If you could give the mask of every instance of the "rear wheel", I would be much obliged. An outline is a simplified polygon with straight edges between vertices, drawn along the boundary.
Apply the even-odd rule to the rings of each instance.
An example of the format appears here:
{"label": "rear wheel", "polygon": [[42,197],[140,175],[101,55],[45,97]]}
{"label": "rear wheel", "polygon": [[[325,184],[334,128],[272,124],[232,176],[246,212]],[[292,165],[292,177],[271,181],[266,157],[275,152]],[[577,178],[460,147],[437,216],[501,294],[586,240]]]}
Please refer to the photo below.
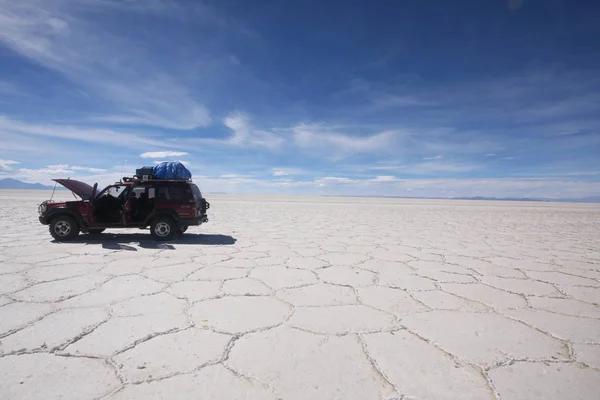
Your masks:
{"label": "rear wheel", "polygon": [[179,230],[179,233],[182,234],[186,232],[188,228],[188,226],[183,226],[185,227],[181,227]]}
{"label": "rear wheel", "polygon": [[94,235],[99,234],[105,231],[105,229],[104,228],[101,228],[97,229],[89,229],[88,232],[89,234],[93,234]]}
{"label": "rear wheel", "polygon": [[66,215],[62,215],[54,218],[50,223],[49,230],[53,238],[58,241],[67,241],[71,240],[76,237],[79,233],[80,228],[78,223],[73,217]]}
{"label": "rear wheel", "polygon": [[151,224],[151,234],[154,239],[162,241],[172,239],[175,235],[178,230],[177,226],[172,218],[168,217],[158,217],[153,220]]}

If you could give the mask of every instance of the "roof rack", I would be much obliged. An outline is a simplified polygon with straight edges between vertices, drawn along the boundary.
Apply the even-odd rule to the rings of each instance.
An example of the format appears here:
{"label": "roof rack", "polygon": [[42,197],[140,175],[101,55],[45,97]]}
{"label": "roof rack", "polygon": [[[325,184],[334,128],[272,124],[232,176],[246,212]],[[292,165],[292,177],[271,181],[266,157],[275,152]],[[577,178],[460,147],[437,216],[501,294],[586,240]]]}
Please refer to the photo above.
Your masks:
{"label": "roof rack", "polygon": [[184,178],[166,179],[156,178],[143,178],[135,177],[135,178],[130,180],[130,181],[147,182],[190,182],[192,181],[191,177],[190,179]]}

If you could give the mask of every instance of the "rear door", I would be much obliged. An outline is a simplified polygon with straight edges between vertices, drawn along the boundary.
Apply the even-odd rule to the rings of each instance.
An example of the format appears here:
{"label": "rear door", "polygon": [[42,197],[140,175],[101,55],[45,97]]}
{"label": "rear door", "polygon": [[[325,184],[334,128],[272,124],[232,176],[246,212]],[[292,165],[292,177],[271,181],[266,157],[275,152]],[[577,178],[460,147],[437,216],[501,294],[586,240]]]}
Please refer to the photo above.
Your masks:
{"label": "rear door", "polygon": [[201,193],[200,189],[194,184],[190,182],[189,186],[192,192],[198,216],[199,215],[204,215],[206,214],[207,204]]}
{"label": "rear door", "polygon": [[174,184],[169,187],[169,196],[175,207],[180,218],[188,219],[196,217],[198,207],[192,190],[188,184]]}

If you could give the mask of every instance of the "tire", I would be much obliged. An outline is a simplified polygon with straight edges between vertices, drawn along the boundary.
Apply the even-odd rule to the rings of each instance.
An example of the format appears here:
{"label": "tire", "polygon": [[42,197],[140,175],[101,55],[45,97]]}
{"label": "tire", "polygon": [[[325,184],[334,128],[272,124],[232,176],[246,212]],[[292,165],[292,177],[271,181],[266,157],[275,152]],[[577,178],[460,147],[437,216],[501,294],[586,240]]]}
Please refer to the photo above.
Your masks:
{"label": "tire", "polygon": [[186,226],[182,227],[180,230],[179,228],[179,233],[182,234],[186,232],[188,228],[188,226]]}
{"label": "tire", "polygon": [[154,239],[160,241],[171,240],[175,235],[178,231],[178,227],[172,218],[168,217],[156,217],[152,222],[150,227],[151,235]]}
{"label": "tire", "polygon": [[104,227],[99,229],[90,229],[88,230],[88,234],[92,234],[94,235],[99,234],[105,231]]}
{"label": "tire", "polygon": [[49,228],[50,233],[55,240],[60,241],[68,241],[74,239],[79,233],[80,229],[79,225],[76,220],[72,217],[68,215],[61,215],[54,218],[51,222]]}

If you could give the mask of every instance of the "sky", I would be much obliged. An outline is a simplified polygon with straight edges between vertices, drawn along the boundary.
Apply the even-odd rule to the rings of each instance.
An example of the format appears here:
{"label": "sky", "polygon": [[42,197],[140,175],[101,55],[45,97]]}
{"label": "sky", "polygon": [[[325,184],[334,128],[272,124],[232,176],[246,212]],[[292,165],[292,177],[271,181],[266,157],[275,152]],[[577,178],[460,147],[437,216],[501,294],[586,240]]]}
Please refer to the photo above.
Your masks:
{"label": "sky", "polygon": [[102,185],[133,174],[136,168],[164,161],[182,161],[204,192],[429,197],[471,196],[573,198],[600,195],[600,2],[577,0],[380,0],[376,1],[240,0],[0,0],[0,177],[52,185],[51,179],[68,177]]}

